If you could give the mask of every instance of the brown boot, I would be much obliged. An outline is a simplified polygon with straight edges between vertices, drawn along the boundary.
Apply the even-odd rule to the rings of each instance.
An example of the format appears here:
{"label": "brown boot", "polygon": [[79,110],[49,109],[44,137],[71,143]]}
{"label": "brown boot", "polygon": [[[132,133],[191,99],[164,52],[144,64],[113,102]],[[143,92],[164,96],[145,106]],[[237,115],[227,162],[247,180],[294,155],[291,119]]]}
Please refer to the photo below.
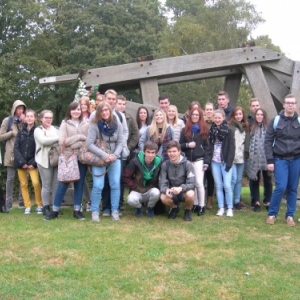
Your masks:
{"label": "brown boot", "polygon": [[212,197],[210,196],[207,197],[206,209],[208,209],[208,210],[212,209]]}

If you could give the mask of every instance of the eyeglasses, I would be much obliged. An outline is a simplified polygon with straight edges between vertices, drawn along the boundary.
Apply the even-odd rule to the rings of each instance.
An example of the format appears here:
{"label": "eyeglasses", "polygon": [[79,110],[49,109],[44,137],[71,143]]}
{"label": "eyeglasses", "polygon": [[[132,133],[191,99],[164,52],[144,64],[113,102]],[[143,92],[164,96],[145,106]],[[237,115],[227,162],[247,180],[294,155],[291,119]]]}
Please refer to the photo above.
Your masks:
{"label": "eyeglasses", "polygon": [[297,103],[293,102],[283,102],[287,105],[295,105]]}

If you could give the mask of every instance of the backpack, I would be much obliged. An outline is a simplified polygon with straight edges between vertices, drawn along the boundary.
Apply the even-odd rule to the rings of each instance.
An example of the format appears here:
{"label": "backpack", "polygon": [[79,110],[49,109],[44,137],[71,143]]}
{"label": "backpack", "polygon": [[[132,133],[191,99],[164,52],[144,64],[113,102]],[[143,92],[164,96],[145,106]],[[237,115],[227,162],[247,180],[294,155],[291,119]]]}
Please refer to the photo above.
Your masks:
{"label": "backpack", "polygon": [[121,113],[119,111],[115,110],[116,114],[117,114],[119,119],[121,123],[123,123],[123,119]]}

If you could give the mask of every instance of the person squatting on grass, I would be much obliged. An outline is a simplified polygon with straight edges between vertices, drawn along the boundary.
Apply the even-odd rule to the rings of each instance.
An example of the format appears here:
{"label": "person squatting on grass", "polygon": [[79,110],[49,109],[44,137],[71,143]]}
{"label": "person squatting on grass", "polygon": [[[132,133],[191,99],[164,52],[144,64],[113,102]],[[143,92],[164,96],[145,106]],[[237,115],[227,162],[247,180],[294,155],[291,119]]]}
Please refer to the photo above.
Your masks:
{"label": "person squatting on grass", "polygon": [[41,189],[39,179],[39,173],[37,168],[37,164],[35,160],[36,144],[35,145],[34,133],[35,127],[36,115],[35,111],[30,109],[26,110],[25,119],[25,123],[22,128],[17,134],[14,146],[14,166],[17,170],[21,188],[22,195],[24,200],[25,210],[24,214],[30,214],[31,210],[31,202],[28,189],[28,173],[31,179],[34,190],[35,200],[37,207],[36,211],[38,214],[42,214],[42,206]]}
{"label": "person squatting on grass", "polygon": [[277,118],[278,123],[274,125],[275,117],[270,123],[267,129],[265,140],[265,151],[268,165],[267,166],[269,171],[274,172],[275,182],[275,188],[270,203],[266,223],[273,225],[274,224],[279,211],[282,198],[286,191],[286,200],[287,208],[285,216],[286,218],[286,224],[289,226],[295,226],[294,218],[294,214],[296,210],[297,196],[297,189],[299,180],[300,160],[300,124],[298,115],[296,111],[296,97],[290,94],[285,97],[283,106],[284,110],[282,110]]}
{"label": "person squatting on grass", "polygon": [[161,158],[157,154],[158,148],[157,144],[147,141],[144,146],[144,151],[140,151],[137,156],[130,160],[129,164],[128,164],[123,172],[122,177],[123,182],[126,184],[131,191],[130,192],[127,199],[128,204],[136,209],[135,214],[136,217],[140,217],[143,215],[142,208],[143,204],[147,205],[147,215],[150,219],[154,217],[154,207],[160,197],[160,192],[157,187],[158,183],[158,179],[161,163]]}
{"label": "person squatting on grass", "polygon": [[[234,140],[233,133],[225,119],[225,112],[221,109],[217,109],[214,113],[214,121],[210,128],[209,135],[209,140],[213,148],[213,152],[211,164],[212,172],[214,179],[216,188],[216,192],[218,204],[219,209],[216,215],[219,216],[223,216],[225,212],[225,201],[226,199],[227,209],[226,217],[233,217],[233,194],[231,185],[232,173],[232,166],[235,154],[235,145]],[[224,197],[224,190],[225,192],[225,200]]]}
{"label": "person squatting on grass", "polygon": [[169,219],[175,219],[179,211],[179,202],[185,202],[186,206],[183,219],[186,221],[192,221],[191,212],[195,196],[195,175],[194,168],[191,162],[187,160],[185,156],[181,155],[181,148],[178,141],[173,140],[167,144],[167,154],[169,159],[162,163],[159,179],[159,187],[161,194],[161,199],[164,204],[170,208],[168,216]]}

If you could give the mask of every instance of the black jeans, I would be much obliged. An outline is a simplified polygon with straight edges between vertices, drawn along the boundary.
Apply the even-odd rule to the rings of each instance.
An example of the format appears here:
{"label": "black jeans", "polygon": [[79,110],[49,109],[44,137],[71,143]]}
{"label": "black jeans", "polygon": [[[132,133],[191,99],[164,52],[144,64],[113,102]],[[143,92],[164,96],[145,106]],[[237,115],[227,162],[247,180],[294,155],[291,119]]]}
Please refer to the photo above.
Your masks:
{"label": "black jeans", "polygon": [[268,171],[264,170],[263,171],[259,171],[257,174],[257,180],[252,180],[251,178],[249,184],[251,195],[251,199],[252,197],[253,201],[260,201],[259,186],[259,185],[260,180],[261,172],[263,177],[264,193],[264,201],[270,202],[271,199],[273,186],[272,185],[272,176],[270,176],[268,175]]}

